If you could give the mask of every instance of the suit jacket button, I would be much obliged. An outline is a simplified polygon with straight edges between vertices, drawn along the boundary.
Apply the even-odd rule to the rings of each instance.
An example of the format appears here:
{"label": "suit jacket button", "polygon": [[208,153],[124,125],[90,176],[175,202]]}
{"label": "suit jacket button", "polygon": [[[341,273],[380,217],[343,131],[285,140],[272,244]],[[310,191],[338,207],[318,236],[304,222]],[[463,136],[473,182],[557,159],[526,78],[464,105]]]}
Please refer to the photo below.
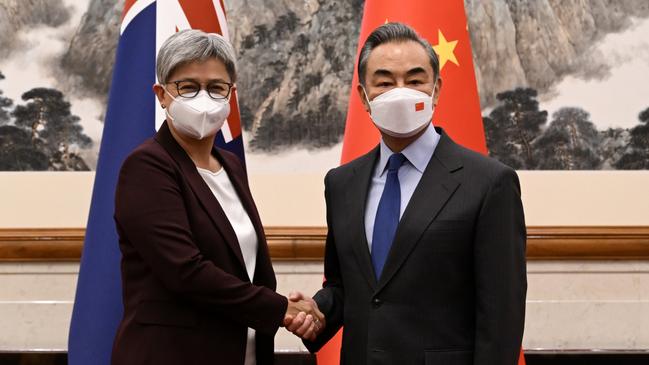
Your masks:
{"label": "suit jacket button", "polygon": [[376,308],[380,307],[381,306],[383,302],[378,298],[374,298],[372,301],[373,306]]}

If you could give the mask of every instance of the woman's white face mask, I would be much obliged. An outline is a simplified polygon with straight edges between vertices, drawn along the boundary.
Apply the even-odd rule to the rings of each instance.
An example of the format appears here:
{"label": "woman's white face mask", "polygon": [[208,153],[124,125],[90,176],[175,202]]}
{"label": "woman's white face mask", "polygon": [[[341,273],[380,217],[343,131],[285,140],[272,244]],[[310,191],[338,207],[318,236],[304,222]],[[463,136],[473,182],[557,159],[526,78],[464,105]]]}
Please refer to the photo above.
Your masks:
{"label": "woman's white face mask", "polygon": [[173,100],[167,109],[167,115],[172,122],[175,129],[187,136],[197,139],[201,139],[216,134],[222,127],[230,113],[229,99],[217,100],[212,99],[205,90],[201,90],[196,97],[188,99],[180,97],[174,97],[163,87],[165,91]]}
{"label": "woman's white face mask", "polygon": [[394,88],[376,97],[370,102],[368,98],[367,93],[363,87],[363,89],[366,99],[370,107],[370,116],[376,126],[382,131],[390,136],[404,138],[412,136],[416,134],[422,130],[431,122],[434,110],[433,97],[423,92],[409,88]]}

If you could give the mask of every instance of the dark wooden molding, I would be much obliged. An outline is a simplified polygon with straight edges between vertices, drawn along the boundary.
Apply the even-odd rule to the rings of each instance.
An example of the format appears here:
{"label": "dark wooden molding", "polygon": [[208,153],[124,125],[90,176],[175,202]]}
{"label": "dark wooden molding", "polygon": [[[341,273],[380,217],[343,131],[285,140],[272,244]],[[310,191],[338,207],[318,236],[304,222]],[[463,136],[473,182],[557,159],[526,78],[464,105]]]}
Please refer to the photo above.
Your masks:
{"label": "dark wooden molding", "polygon": [[265,231],[269,248],[270,254],[273,260],[306,260],[313,261],[322,260],[324,256],[324,248],[327,231],[326,227],[265,227]]}
{"label": "dark wooden molding", "polygon": [[[649,260],[649,226],[544,226],[542,227],[528,227],[528,237],[527,256],[529,260]],[[78,261],[81,255],[85,230],[81,228],[62,228],[56,229],[23,228],[19,229],[0,229],[0,262],[51,261]],[[326,227],[266,227],[266,233],[272,260],[285,261],[317,261],[323,258]]]}
{"label": "dark wooden molding", "polygon": [[76,261],[80,260],[85,232],[84,228],[61,228],[53,229],[31,228],[21,228],[17,229],[0,229],[0,261]]}
{"label": "dark wooden molding", "polygon": [[527,258],[533,260],[649,260],[649,226],[555,226],[553,227],[528,227],[528,235]]}

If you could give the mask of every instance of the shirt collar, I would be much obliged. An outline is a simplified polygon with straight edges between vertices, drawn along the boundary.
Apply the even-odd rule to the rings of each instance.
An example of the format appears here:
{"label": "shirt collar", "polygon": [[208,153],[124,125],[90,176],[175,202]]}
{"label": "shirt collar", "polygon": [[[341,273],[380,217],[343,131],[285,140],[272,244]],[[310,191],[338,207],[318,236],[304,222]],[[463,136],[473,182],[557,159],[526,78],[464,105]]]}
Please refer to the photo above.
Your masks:
{"label": "shirt collar", "polygon": [[[423,134],[409,145],[401,152],[407,159],[407,161],[421,173],[423,173],[430,160],[433,155],[441,137],[432,125],[426,128]],[[385,143],[381,138],[380,145],[380,158],[378,163],[379,175],[381,175],[385,172],[387,163],[390,156],[394,153]]]}

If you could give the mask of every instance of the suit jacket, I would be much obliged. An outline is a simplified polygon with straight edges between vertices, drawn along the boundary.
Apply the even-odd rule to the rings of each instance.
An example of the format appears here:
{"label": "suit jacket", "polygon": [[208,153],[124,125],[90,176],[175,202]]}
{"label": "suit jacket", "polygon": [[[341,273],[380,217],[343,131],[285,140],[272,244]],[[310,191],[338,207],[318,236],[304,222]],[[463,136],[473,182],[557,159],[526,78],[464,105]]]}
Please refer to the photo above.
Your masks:
{"label": "suit jacket", "polygon": [[512,365],[517,363],[523,331],[526,288],[525,244],[526,233],[517,174],[508,167],[456,144],[439,128],[441,139],[401,219],[380,280],[376,281],[364,227],[365,206],[373,169],[379,157],[379,148],[347,164],[331,170],[325,178],[328,231],[325,256],[325,284],[314,297],[327,319],[327,327],[315,342],[304,341],[309,351],[317,351],[344,325],[341,364]]}
{"label": "suit jacket", "polygon": [[288,300],[275,292],[276,282],[262,226],[249,189],[246,175],[236,156],[216,147],[212,152],[226,170],[255,228],[259,240],[256,271],[251,284],[247,275],[244,261],[235,233],[219,203],[201,177],[191,159],[176,141],[165,122],[156,135],[139,146],[125,161],[121,169],[116,191],[115,216],[122,256],[122,275],[124,314],[114,341],[112,364],[244,364],[248,327],[256,330],[256,351],[258,364],[272,364],[274,353],[273,338],[284,317]]}

